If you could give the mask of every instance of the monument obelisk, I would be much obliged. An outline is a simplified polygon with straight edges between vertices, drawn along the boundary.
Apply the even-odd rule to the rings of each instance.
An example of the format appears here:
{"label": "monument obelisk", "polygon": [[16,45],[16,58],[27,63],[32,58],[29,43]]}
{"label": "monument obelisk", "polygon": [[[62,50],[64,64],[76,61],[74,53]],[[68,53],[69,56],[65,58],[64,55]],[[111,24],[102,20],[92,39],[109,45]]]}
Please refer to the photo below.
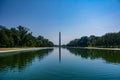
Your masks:
{"label": "monument obelisk", "polygon": [[59,32],[59,62],[61,62],[61,32]]}
{"label": "monument obelisk", "polygon": [[61,47],[61,32],[59,32],[59,47]]}

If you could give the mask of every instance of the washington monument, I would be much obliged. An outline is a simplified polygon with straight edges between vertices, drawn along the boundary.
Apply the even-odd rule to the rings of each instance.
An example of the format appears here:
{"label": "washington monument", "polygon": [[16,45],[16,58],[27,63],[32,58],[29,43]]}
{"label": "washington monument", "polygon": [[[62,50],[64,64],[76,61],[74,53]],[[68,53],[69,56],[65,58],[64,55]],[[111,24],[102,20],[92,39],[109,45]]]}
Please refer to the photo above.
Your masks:
{"label": "washington monument", "polygon": [[59,47],[61,47],[61,32],[59,32]]}
{"label": "washington monument", "polygon": [[61,62],[61,32],[59,32],[59,62]]}

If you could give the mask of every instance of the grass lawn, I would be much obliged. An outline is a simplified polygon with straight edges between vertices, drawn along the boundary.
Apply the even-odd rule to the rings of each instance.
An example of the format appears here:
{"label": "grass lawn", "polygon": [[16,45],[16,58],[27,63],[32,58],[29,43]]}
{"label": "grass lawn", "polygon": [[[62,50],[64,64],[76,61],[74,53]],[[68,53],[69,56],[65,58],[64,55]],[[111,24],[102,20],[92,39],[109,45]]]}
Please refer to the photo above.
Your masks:
{"label": "grass lawn", "polygon": [[[17,50],[28,49],[32,49],[32,47],[28,48],[0,48],[0,51],[4,51],[11,50]],[[35,48],[34,46],[33,48]]]}

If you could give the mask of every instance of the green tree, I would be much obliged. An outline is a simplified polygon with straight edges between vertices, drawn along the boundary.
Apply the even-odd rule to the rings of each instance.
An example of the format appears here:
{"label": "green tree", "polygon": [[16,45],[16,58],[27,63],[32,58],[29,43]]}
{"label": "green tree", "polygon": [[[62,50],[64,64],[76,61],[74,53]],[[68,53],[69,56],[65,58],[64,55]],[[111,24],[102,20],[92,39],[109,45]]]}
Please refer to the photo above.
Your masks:
{"label": "green tree", "polygon": [[14,42],[14,47],[18,47],[19,45],[20,40],[20,36],[18,30],[15,29],[17,28],[11,28],[12,37]]}
{"label": "green tree", "polygon": [[11,31],[6,28],[7,27],[1,26],[0,27],[0,46],[3,47],[13,46],[13,43],[14,45],[13,39],[11,35]]}
{"label": "green tree", "polygon": [[50,46],[54,46],[53,42],[52,42],[47,39],[46,39],[42,36],[40,36],[36,37],[32,35],[32,32],[29,32],[29,29],[22,26],[19,26],[16,28],[7,29],[5,26],[0,26],[0,47],[36,47],[47,46],[45,47],[49,46],[52,47]]}
{"label": "green tree", "polygon": [[18,28],[17,26],[20,37],[20,41],[19,44],[21,47],[26,46],[25,43],[26,43],[25,39],[29,29],[26,28],[22,26],[18,26]]}

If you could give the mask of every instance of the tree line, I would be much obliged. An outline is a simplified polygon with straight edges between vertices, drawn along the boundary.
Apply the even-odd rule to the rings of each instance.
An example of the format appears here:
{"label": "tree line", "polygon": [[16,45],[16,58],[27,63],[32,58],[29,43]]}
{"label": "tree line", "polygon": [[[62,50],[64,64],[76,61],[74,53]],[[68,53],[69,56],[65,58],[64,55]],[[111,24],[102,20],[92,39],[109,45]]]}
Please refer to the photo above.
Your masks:
{"label": "tree line", "polygon": [[96,36],[92,35],[88,37],[89,36],[84,36],[78,39],[75,39],[71,41],[67,44],[67,46],[74,47],[120,47],[120,32],[116,32],[118,33],[106,33],[105,35],[101,36]]}
{"label": "tree line", "polygon": [[4,26],[0,26],[0,47],[50,47],[54,45],[53,42],[50,41],[42,36],[39,35],[38,37],[33,36],[29,29],[25,27],[21,26],[19,26],[16,28],[11,28],[9,29]]}

